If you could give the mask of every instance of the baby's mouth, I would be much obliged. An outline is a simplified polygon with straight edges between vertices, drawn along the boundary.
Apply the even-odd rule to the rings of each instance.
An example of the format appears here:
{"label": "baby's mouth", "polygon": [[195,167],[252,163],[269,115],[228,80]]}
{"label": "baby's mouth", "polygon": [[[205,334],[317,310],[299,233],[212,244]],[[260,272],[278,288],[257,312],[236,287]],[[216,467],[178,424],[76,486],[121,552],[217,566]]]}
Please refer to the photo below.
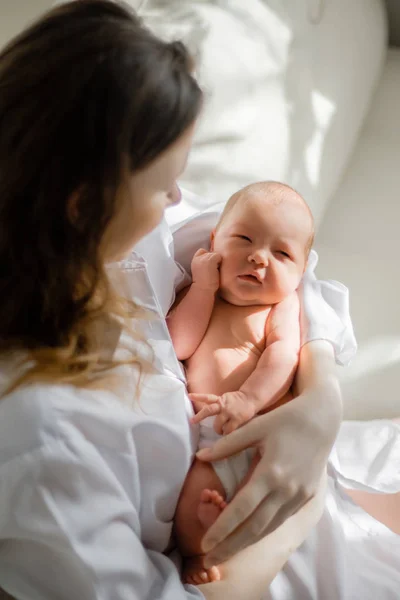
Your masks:
{"label": "baby's mouth", "polygon": [[254,285],[258,285],[262,284],[261,277],[256,274],[245,274],[243,275],[239,275],[239,277],[238,278],[243,281],[254,284]]}

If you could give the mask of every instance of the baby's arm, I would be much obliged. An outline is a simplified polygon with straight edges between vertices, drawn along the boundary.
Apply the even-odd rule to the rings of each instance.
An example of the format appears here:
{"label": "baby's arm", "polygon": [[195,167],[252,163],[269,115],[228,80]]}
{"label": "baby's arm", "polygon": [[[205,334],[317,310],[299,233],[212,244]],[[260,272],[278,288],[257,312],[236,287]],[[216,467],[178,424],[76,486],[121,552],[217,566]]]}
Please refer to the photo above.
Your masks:
{"label": "baby's arm", "polygon": [[191,266],[193,282],[190,286],[184,289],[178,297],[176,303],[167,317],[167,324],[176,353],[179,360],[186,360],[194,353],[202,340],[209,324],[214,304],[216,292],[219,286],[219,267],[221,260],[220,255],[201,249],[195,253]]}
{"label": "baby's arm", "polygon": [[272,308],[266,324],[266,347],[259,360],[256,368],[253,372],[238,390],[226,393],[221,396],[217,396],[210,394],[189,394],[197,413],[191,422],[197,423],[210,416],[217,416],[214,425],[215,430],[221,434],[227,434],[235,430],[284,396],[290,388],[296,371],[300,346],[299,301],[296,291],[284,300]]}
{"label": "baby's arm", "polygon": [[255,415],[277,401],[288,392],[292,384],[298,362],[300,348],[299,297],[295,291],[280,303],[274,306],[271,311],[266,324],[266,347],[254,371],[239,389],[254,403]]}

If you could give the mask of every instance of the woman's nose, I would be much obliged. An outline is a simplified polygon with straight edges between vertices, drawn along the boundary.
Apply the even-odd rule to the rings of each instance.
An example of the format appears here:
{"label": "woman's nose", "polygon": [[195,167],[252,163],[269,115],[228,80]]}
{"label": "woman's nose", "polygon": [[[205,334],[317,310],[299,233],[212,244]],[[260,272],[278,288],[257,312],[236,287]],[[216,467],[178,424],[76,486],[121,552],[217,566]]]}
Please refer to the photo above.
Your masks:
{"label": "woman's nose", "polygon": [[178,185],[175,183],[172,190],[167,195],[169,202],[168,201],[168,206],[172,206],[177,204],[181,201],[182,195],[181,191]]}

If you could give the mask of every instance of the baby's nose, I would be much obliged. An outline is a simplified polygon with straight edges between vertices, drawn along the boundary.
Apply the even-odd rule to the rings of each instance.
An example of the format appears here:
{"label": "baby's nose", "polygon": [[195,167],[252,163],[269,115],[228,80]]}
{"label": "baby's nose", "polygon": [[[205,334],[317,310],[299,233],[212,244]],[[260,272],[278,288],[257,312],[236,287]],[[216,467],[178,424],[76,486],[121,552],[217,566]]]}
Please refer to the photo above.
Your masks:
{"label": "baby's nose", "polygon": [[269,261],[268,254],[268,252],[262,249],[258,249],[260,250],[256,250],[250,255],[249,259],[250,261],[262,266],[267,266]]}

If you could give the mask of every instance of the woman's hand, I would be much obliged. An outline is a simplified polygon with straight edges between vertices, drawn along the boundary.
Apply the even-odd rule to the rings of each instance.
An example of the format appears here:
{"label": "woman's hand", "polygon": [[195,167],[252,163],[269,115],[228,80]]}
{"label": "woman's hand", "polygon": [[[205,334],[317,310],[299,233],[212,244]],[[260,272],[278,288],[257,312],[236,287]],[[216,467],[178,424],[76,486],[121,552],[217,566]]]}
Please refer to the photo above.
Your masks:
{"label": "woman's hand", "polygon": [[268,587],[294,551],[306,538],[311,530],[318,522],[323,512],[326,484],[326,472],[324,471],[316,494],[313,499],[304,506],[294,515],[272,533],[259,541],[243,550],[218,567],[221,575],[221,580],[214,583],[200,585],[199,588],[208,600],[221,600],[221,598],[254,600],[258,600],[265,595]]}
{"label": "woman's hand", "polygon": [[223,459],[249,447],[256,447],[261,458],[248,483],[241,489],[204,537],[202,546],[207,556],[206,565],[218,564],[249,545],[254,543],[271,532],[297,511],[315,495],[341,420],[341,404],[340,391],[334,372],[333,349],[327,342],[312,342],[302,348],[297,381],[300,395],[290,402],[266,414],[255,418],[241,428],[219,440],[212,448],[197,453],[198,459],[210,461]]}

